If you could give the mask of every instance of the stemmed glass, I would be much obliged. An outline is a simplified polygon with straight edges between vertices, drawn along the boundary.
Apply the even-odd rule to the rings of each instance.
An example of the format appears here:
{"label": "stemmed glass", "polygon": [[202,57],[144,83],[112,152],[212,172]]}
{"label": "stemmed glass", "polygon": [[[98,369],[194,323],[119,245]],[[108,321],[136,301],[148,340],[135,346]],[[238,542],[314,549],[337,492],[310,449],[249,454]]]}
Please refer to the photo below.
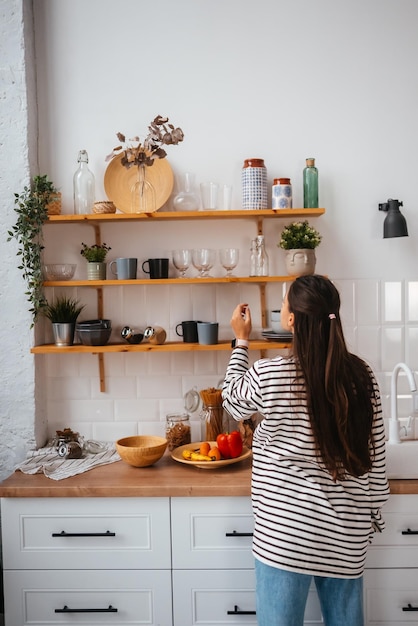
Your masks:
{"label": "stemmed glass", "polygon": [[235,248],[226,248],[220,250],[220,258],[222,266],[226,269],[226,277],[231,277],[235,275],[231,271],[237,266],[239,259],[239,249]]}
{"label": "stemmed glass", "polygon": [[173,263],[177,270],[179,270],[180,274],[179,278],[186,278],[185,274],[191,263],[192,257],[191,250],[185,249],[178,249],[172,251],[172,255]]}
{"label": "stemmed glass", "polygon": [[214,266],[216,258],[216,250],[202,248],[204,249],[194,249],[192,252],[192,261],[195,268],[199,271],[198,278],[205,278],[210,277],[209,270]]}

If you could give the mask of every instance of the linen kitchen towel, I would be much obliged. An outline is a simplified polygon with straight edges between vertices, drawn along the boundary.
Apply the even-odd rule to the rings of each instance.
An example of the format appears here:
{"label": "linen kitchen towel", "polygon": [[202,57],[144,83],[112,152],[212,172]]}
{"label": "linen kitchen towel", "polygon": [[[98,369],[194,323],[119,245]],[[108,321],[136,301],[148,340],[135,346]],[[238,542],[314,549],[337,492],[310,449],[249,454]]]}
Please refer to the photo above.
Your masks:
{"label": "linen kitchen towel", "polygon": [[115,448],[115,444],[106,442],[100,444],[101,451],[94,453],[84,450],[81,458],[77,459],[69,459],[59,457],[54,447],[48,446],[28,453],[28,458],[17,466],[15,469],[27,474],[33,474],[42,473],[49,478],[56,480],[61,480],[87,471],[95,467],[119,461],[120,457]]}

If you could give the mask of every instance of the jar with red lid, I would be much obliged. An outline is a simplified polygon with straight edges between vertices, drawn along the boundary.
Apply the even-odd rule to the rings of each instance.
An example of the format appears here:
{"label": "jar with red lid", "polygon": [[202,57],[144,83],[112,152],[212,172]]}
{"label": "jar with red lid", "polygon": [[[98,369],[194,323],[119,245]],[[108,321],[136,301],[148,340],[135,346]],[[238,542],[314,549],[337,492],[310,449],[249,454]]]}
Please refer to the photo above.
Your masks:
{"label": "jar with red lid", "polygon": [[292,208],[292,189],[291,182],[290,178],[275,178],[273,183],[272,190],[272,209],[288,209]]}
{"label": "jar with red lid", "polygon": [[242,170],[242,195],[243,209],[268,209],[268,204],[267,170],[263,159],[255,158],[245,160]]}

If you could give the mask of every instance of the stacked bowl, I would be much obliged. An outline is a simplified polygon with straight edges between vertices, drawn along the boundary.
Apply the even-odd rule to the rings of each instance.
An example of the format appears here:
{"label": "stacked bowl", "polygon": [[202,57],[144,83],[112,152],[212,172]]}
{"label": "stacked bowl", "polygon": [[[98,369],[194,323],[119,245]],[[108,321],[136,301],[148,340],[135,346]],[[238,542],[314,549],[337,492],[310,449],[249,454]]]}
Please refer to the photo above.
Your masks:
{"label": "stacked bowl", "polygon": [[90,346],[99,346],[106,345],[110,337],[112,328],[111,327],[111,320],[105,319],[96,319],[92,320],[88,320],[80,322],[76,324],[76,332],[82,344]]}

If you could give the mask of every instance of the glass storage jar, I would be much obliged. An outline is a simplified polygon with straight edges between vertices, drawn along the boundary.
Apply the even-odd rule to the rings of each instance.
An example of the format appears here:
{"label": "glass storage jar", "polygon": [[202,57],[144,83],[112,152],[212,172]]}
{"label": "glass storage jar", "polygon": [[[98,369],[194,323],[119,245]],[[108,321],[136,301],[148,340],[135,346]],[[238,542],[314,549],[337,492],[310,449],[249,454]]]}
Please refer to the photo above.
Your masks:
{"label": "glass storage jar", "polygon": [[190,417],[188,413],[172,413],[166,415],[166,438],[168,443],[167,447],[171,451],[180,446],[191,443],[191,434]]}

